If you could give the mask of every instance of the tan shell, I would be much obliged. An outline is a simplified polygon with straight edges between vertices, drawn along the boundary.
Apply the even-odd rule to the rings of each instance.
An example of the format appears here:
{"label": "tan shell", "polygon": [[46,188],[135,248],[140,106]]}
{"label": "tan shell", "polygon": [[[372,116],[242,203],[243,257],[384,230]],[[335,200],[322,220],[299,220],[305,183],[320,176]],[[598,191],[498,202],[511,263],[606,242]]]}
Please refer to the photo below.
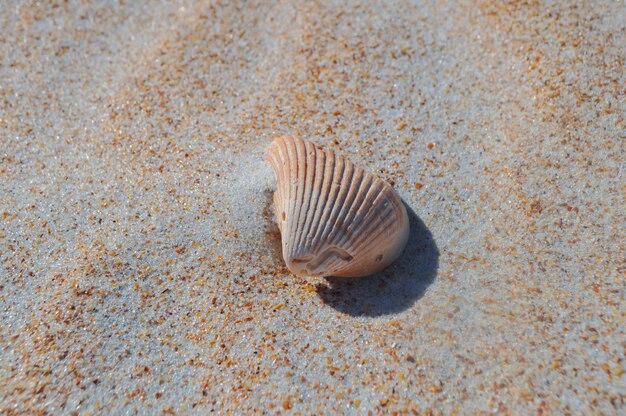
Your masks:
{"label": "tan shell", "polygon": [[400,255],[408,240],[409,224],[407,213],[401,200],[388,183],[356,166],[346,159],[331,152],[319,149],[311,142],[292,136],[282,136],[273,141],[269,147],[267,157],[275,172],[277,187],[274,198],[277,221],[281,232],[283,256],[288,268],[295,274],[314,276],[366,276],[381,270],[390,264]]}

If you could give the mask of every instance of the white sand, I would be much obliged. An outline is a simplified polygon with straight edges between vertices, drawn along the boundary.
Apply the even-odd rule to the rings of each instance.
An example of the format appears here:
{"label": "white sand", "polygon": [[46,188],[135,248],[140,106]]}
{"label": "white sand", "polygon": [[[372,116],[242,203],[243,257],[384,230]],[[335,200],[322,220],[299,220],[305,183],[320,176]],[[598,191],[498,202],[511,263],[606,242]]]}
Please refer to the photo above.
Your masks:
{"label": "white sand", "polygon": [[[364,414],[376,412],[610,414],[624,412],[626,399],[625,260],[625,115],[626,7],[617,1],[531,3],[469,2],[276,2],[103,2],[1,2],[0,7],[0,348],[0,413],[36,412],[101,414],[172,413],[327,413]],[[300,134],[391,180],[412,211],[412,238],[404,257],[380,275],[359,280],[297,278],[282,265],[271,217],[272,172],[263,155],[272,138],[282,133]]]}

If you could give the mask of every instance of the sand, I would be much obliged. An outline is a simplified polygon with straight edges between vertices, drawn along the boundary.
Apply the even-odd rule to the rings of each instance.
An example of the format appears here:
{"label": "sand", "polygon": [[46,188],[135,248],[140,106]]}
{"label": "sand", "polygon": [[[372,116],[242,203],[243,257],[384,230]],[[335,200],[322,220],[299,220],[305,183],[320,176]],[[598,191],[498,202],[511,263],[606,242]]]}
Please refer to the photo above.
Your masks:
{"label": "sand", "polygon": [[[625,162],[626,7],[619,1],[561,2],[377,2],[106,1],[4,2],[0,7],[0,337],[0,413],[105,414],[193,414],[218,413],[323,414],[413,413],[435,414],[616,414],[626,411]],[[412,227],[408,248],[398,262],[376,276],[359,279],[304,278],[291,275],[283,265],[271,205],[274,177],[263,156],[270,141],[279,134],[300,134],[390,181],[409,207]]]}

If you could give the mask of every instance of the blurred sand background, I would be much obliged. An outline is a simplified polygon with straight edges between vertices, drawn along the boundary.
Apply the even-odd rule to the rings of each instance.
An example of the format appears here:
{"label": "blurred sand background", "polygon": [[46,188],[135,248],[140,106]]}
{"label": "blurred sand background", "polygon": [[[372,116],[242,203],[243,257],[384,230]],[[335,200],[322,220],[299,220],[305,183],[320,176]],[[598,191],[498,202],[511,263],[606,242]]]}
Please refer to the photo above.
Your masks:
{"label": "blurred sand background", "polygon": [[[626,139],[625,100],[626,7],[622,1],[561,2],[319,1],[78,1],[46,2],[0,1],[0,413],[108,414],[289,413],[562,414],[618,414],[626,409],[625,236],[626,213],[624,175]],[[272,221],[273,174],[263,155],[274,136],[287,133],[310,139],[390,181],[412,211],[412,237],[402,259],[379,275],[357,280],[293,277],[283,266]]]}

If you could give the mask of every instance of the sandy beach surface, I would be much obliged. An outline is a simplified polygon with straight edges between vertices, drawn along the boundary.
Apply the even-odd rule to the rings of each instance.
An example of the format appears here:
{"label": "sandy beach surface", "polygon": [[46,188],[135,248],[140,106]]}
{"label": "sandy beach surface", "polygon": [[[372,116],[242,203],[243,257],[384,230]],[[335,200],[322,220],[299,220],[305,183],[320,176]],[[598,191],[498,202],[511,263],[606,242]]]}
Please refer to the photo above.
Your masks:
{"label": "sandy beach surface", "polygon": [[[624,414],[626,410],[626,184],[626,7],[623,1],[414,1],[20,1],[0,1],[0,414],[205,414],[211,410],[224,414]],[[296,277],[284,267],[272,211],[273,171],[264,159],[267,145],[280,134],[296,134],[331,149],[394,184],[410,211],[411,233],[406,251],[394,265],[372,277],[353,279]]]}

